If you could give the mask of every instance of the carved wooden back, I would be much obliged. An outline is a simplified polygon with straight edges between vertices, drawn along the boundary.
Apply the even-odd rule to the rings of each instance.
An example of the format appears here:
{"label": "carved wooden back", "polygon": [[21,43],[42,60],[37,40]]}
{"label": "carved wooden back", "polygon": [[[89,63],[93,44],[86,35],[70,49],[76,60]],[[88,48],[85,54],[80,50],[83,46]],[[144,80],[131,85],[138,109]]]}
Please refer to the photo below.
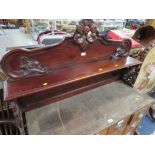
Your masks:
{"label": "carved wooden back", "polygon": [[31,76],[37,76],[43,74],[47,74],[50,72],[55,72],[59,70],[63,69],[67,67],[73,67],[75,66],[102,60],[106,59],[115,58],[115,59],[120,57],[127,56],[131,47],[131,42],[129,39],[125,39],[122,41],[106,40],[103,36],[99,36],[96,28],[92,20],[82,20],[78,26],[73,37],[66,38],[61,42],[57,44],[31,50],[21,49],[14,49],[10,51],[2,58],[1,63],[1,67],[4,72],[8,77],[12,79],[16,79],[25,78]]}

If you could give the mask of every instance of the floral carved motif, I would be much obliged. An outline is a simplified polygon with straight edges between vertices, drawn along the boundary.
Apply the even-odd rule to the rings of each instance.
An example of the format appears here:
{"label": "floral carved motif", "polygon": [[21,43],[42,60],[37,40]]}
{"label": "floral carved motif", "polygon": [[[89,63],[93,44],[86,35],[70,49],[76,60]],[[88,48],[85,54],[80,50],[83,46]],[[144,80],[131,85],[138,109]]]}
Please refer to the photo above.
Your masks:
{"label": "floral carved motif", "polygon": [[83,19],[85,20],[81,20],[79,23],[79,25],[77,25],[76,32],[74,34],[74,41],[79,45],[82,50],[87,50],[89,48],[90,44],[94,42],[97,38],[98,36],[98,32],[96,27],[93,21],[94,20],[88,19]]}

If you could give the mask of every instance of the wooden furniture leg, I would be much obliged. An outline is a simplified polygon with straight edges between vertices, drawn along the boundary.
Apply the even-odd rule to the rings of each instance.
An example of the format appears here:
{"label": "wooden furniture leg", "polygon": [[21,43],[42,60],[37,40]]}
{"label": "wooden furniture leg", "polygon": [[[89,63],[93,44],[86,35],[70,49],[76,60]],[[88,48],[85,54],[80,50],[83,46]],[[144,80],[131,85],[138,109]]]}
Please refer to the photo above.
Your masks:
{"label": "wooden furniture leg", "polygon": [[18,128],[19,128],[20,132],[21,135],[25,135],[25,133],[23,119],[21,110],[17,102],[15,101],[11,101],[10,104],[10,106],[13,112],[16,123]]}

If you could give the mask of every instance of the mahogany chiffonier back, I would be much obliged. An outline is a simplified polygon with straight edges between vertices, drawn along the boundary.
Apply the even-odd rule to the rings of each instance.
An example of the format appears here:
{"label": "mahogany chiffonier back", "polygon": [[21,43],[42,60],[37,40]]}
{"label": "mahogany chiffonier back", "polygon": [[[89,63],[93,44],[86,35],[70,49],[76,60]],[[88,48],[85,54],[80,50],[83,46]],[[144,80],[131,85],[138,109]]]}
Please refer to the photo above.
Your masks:
{"label": "mahogany chiffonier back", "polygon": [[94,20],[87,19],[85,20],[81,20],[77,26],[75,33],[72,37],[68,37],[59,43],[52,45],[35,49],[15,49],[11,50],[5,54],[1,60],[1,67],[3,71],[8,78],[4,82],[4,100],[8,102],[12,108],[18,126],[22,134],[24,134],[24,127],[22,114],[29,111],[61,100],[84,92],[101,86],[108,83],[121,79],[122,74],[125,68],[141,64],[141,62],[135,59],[128,56],[131,47],[131,43],[130,39],[124,39],[119,41],[111,40],[107,39],[100,35],[95,26]]}

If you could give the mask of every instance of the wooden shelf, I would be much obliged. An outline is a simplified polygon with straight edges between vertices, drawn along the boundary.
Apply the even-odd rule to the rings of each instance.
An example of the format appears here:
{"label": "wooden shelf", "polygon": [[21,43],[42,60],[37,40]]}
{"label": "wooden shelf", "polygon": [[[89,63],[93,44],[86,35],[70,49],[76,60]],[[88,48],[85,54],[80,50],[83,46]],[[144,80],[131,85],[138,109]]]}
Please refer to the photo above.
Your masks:
{"label": "wooden shelf", "polygon": [[[67,68],[62,68],[59,70],[54,71],[49,74],[45,74],[41,76],[37,76],[33,77],[33,79],[30,77],[21,79],[14,81],[10,81],[6,80],[4,83],[4,100],[6,101],[25,96],[30,95],[33,93],[37,93],[55,88],[59,86],[62,86],[66,84],[74,83],[81,80],[89,78],[94,76],[106,74],[106,73],[115,71],[124,68],[128,68],[126,67],[137,65],[142,63],[130,57],[126,57],[128,58],[120,58],[116,60],[99,61],[88,64],[81,64],[73,67]],[[46,86],[43,85],[45,84]]]}

